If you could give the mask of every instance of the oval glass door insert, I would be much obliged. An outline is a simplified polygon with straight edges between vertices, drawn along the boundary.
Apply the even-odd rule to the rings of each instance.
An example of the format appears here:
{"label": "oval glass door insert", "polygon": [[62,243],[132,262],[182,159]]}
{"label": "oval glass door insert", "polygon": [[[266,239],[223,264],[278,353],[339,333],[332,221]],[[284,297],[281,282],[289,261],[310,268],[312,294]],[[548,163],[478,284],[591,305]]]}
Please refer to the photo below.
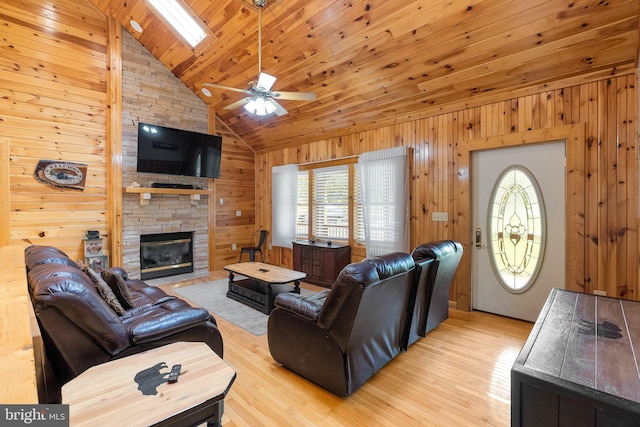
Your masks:
{"label": "oval glass door insert", "polygon": [[492,192],[488,215],[489,257],[496,276],[501,285],[511,293],[522,293],[533,284],[540,269],[544,255],[546,226],[544,205],[538,184],[529,170],[522,166],[515,165],[506,169],[497,180]]}

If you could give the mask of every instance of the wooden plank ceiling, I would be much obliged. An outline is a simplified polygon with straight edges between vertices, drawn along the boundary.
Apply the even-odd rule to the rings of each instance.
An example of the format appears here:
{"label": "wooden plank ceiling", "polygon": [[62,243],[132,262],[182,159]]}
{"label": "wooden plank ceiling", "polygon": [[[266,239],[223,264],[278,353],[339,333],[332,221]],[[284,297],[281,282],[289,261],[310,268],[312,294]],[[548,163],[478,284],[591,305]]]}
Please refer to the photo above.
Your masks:
{"label": "wooden plank ceiling", "polygon": [[[106,14],[113,16],[177,76],[215,110],[219,117],[239,136],[256,151],[274,149],[375,127],[422,114],[433,114],[481,97],[505,95],[510,91],[532,86],[550,85],[630,72],[638,64],[640,0],[469,0],[272,0],[262,10],[262,71],[278,77],[273,90],[315,92],[318,98],[315,102],[280,101],[290,114],[260,118],[246,114],[241,107],[228,111],[224,107],[245,97],[242,93],[213,89],[211,98],[201,94],[202,82],[209,82],[244,89],[258,77],[258,12],[251,0],[182,0],[206,23],[212,34],[194,50],[177,37],[154,13],[146,0],[88,0]],[[134,32],[130,22],[133,18],[143,27],[143,33]]]}

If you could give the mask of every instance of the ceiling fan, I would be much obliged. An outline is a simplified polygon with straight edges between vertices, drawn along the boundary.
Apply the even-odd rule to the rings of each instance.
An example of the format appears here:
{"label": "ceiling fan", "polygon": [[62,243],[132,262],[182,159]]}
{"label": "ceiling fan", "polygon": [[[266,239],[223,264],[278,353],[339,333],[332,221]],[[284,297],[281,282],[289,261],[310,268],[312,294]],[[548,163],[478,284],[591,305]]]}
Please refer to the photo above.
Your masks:
{"label": "ceiling fan", "polygon": [[253,0],[254,5],[258,8],[258,67],[259,75],[257,83],[251,82],[248,89],[242,89],[211,83],[202,83],[202,85],[215,88],[243,93],[249,96],[224,107],[225,110],[232,109],[241,106],[248,112],[260,116],[265,116],[274,113],[278,116],[283,116],[289,112],[276,101],[279,99],[285,100],[306,101],[315,101],[316,97],[315,93],[307,92],[295,92],[273,91],[271,89],[277,78],[261,71],[262,67],[261,49],[262,45],[261,40],[261,9],[268,4],[268,0]]}

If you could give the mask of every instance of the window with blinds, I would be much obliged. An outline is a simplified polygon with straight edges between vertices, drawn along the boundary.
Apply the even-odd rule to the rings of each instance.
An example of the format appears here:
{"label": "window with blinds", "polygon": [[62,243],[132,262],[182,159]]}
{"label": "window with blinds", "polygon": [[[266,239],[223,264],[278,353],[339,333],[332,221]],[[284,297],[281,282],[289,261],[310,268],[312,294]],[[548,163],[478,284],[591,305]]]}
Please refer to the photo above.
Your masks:
{"label": "window with blinds", "polygon": [[297,198],[296,227],[296,238],[307,239],[309,232],[309,171],[302,171],[298,173],[298,182],[297,186],[298,190]]}
{"label": "window with blinds", "polygon": [[342,240],[347,241],[349,237],[349,176],[348,167],[346,165],[313,170],[313,202],[312,233],[315,238],[331,240]]}

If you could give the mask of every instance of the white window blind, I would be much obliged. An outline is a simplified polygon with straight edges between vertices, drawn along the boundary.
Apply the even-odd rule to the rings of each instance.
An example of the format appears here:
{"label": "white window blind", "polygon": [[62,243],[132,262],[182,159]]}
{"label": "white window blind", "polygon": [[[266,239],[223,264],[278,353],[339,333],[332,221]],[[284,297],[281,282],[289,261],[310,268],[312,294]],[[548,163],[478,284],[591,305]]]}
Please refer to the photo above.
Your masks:
{"label": "white window blind", "polygon": [[349,200],[348,196],[349,188],[349,179],[348,168],[346,165],[336,167],[317,169],[313,170],[313,216],[312,220],[313,224],[313,235],[316,239],[329,240],[347,240],[349,236]]}
{"label": "white window blind", "polygon": [[303,171],[298,173],[297,193],[296,237],[302,239],[307,239],[309,236],[309,171]]}
{"label": "white window blind", "polygon": [[408,213],[409,193],[408,157],[405,146],[396,148],[364,153],[359,157],[358,168],[361,180],[361,195],[364,214],[365,236],[367,257],[375,256],[398,251],[409,252],[409,218]]}
{"label": "white window blind", "polygon": [[277,246],[291,248],[293,247],[292,243],[295,239],[296,231],[297,197],[297,187],[298,167],[296,164],[272,167],[272,245]]}

